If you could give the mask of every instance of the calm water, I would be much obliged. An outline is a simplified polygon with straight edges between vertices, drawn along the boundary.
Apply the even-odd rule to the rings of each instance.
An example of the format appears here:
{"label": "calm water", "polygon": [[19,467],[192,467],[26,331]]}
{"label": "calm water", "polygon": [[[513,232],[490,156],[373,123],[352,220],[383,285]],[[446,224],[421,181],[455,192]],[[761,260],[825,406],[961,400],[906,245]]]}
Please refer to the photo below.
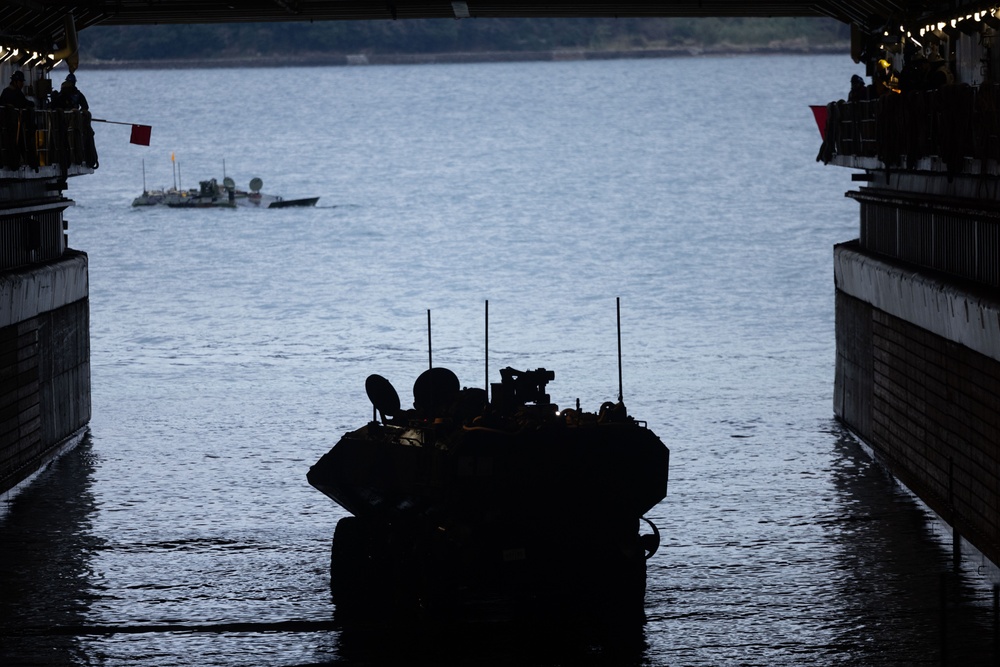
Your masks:
{"label": "calm water", "polygon": [[[70,242],[90,254],[93,402],[91,437],[13,501],[0,521],[0,663],[9,664],[186,665],[416,664],[875,665],[995,664],[991,590],[969,562],[953,570],[948,536],[872,463],[832,418],[834,343],[832,244],[857,236],[857,205],[844,198],[850,172],[814,162],[820,139],[807,105],[845,96],[854,67],[847,56],[293,69],[80,72],[80,84],[99,118],[153,125],[151,148],[129,145],[127,126],[97,125],[101,169],[71,182]],[[435,365],[451,367],[468,386],[484,384],[483,304],[490,303],[490,368],[554,368],[553,401],[593,409],[618,394],[614,299],[621,296],[625,401],[673,450],[669,497],[650,514],[665,542],[650,564],[646,623],[639,645],[611,646],[539,632],[533,636],[346,634],[332,626],[327,576],[329,540],[342,510],[305,483],[305,470],[344,433],[370,418],[364,378],[377,372],[393,380],[406,404],[413,381],[427,364],[427,309],[432,310]],[[132,210],[130,200],[146,186],[171,186],[173,152],[185,187],[224,171],[242,185],[259,175],[268,191],[290,197],[321,196],[318,208],[294,210]]]}

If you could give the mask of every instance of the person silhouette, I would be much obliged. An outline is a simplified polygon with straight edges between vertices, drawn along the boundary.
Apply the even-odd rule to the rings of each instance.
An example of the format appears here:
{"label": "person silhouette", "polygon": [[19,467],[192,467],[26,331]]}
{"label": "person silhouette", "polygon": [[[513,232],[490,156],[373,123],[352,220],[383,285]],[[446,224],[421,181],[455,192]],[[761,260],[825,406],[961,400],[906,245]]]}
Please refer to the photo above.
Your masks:
{"label": "person silhouette", "polygon": [[10,84],[0,92],[0,105],[4,105],[14,107],[20,109],[29,109],[34,107],[34,103],[27,98],[23,91],[25,83],[25,76],[19,69],[11,75]]}
{"label": "person silhouette", "polygon": [[67,110],[75,110],[77,109],[85,111],[89,110],[89,105],[85,96],[76,86],[76,78],[74,73],[70,72],[62,84],[59,91],[52,94],[52,108]]}

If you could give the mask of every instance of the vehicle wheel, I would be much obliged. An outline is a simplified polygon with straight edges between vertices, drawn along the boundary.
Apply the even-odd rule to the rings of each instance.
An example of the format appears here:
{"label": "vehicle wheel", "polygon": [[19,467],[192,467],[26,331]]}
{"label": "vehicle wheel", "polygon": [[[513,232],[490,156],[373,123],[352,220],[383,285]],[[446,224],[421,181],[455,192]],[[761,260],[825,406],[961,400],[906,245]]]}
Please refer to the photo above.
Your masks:
{"label": "vehicle wheel", "polygon": [[369,539],[363,523],[356,517],[351,516],[340,519],[336,526],[331,547],[330,583],[331,593],[335,603],[351,602],[362,598],[366,583],[371,575],[371,566],[369,550]]}

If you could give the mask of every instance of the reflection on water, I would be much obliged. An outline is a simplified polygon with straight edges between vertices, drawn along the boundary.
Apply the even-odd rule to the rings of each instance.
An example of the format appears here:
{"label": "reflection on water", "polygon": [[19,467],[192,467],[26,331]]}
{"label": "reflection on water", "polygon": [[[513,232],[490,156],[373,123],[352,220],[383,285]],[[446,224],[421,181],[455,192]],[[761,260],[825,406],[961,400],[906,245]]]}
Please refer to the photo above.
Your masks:
{"label": "reflection on water", "polygon": [[101,540],[92,536],[90,529],[96,506],[91,490],[94,459],[91,439],[88,435],[73,452],[51,463],[38,479],[10,501],[6,514],[0,521],[0,630],[3,664],[74,664],[84,654],[75,636],[51,633],[54,628],[85,625],[91,601],[105,593],[99,588],[99,575],[92,570],[92,555],[103,546]]}
{"label": "reflection on water", "polygon": [[[90,437],[75,450],[52,464],[39,481],[12,502],[1,527],[5,546],[0,552],[0,613],[3,664],[25,665],[154,663],[158,655],[189,665],[246,665],[247,656],[259,656],[258,665],[465,665],[620,665],[711,664],[706,654],[737,656],[739,664],[780,664],[921,665],[994,665],[1000,653],[990,590],[982,578],[951,560],[950,539],[926,511],[845,433],[833,447],[831,512],[813,518],[829,541],[829,580],[789,585],[782,596],[758,597],[749,604],[761,618],[760,630],[767,631],[766,615],[786,618],[780,634],[760,635],[754,644],[722,650],[708,637],[690,633],[699,626],[698,613],[685,613],[695,589],[680,594],[676,578],[652,577],[649,622],[626,631],[604,632],[591,628],[546,627],[480,622],[430,626],[398,623],[338,624],[333,609],[313,620],[205,622],[165,617],[98,623],[90,612],[95,600],[114,601],[121,593],[104,586],[105,576],[93,567],[95,555],[111,547],[91,532],[96,507],[91,489],[95,458]],[[712,633],[726,642],[725,620]],[[186,586],[186,595],[197,598],[198,592]],[[727,589],[720,579],[714,589]],[[135,545],[137,553],[151,547]]]}
{"label": "reflection on water", "polygon": [[953,562],[949,535],[927,507],[918,502],[852,440],[846,437],[837,441],[835,451],[839,459],[830,476],[838,493],[839,510],[822,520],[835,546],[836,595],[845,608],[845,616],[827,621],[835,631],[835,645],[841,646],[855,664],[879,664],[889,657],[903,664],[995,665],[998,661],[996,618],[989,582]]}
{"label": "reflection on water", "polygon": [[395,665],[415,664],[438,665],[538,665],[627,666],[643,664],[646,645],[643,628],[638,627],[613,633],[563,627],[475,624],[459,624],[451,626],[422,627],[386,626],[354,627],[346,629],[337,637],[336,657],[329,663],[359,665],[366,664]]}

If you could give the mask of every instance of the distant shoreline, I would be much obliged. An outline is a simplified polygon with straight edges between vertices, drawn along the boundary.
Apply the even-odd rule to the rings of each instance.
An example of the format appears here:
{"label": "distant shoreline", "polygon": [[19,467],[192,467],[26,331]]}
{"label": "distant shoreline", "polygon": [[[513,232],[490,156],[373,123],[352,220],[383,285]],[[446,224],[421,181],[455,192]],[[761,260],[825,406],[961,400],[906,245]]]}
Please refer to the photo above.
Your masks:
{"label": "distant shoreline", "polygon": [[565,49],[542,51],[472,52],[421,54],[306,54],[278,57],[262,56],[204,59],[126,60],[81,60],[80,66],[88,70],[131,69],[191,69],[289,67],[441,64],[499,62],[566,61],[668,58],[711,56],[749,55],[799,55],[850,54],[849,44],[810,45],[794,41],[786,43],[750,46],[719,45],[706,47],[684,46],[654,49],[616,50]]}

